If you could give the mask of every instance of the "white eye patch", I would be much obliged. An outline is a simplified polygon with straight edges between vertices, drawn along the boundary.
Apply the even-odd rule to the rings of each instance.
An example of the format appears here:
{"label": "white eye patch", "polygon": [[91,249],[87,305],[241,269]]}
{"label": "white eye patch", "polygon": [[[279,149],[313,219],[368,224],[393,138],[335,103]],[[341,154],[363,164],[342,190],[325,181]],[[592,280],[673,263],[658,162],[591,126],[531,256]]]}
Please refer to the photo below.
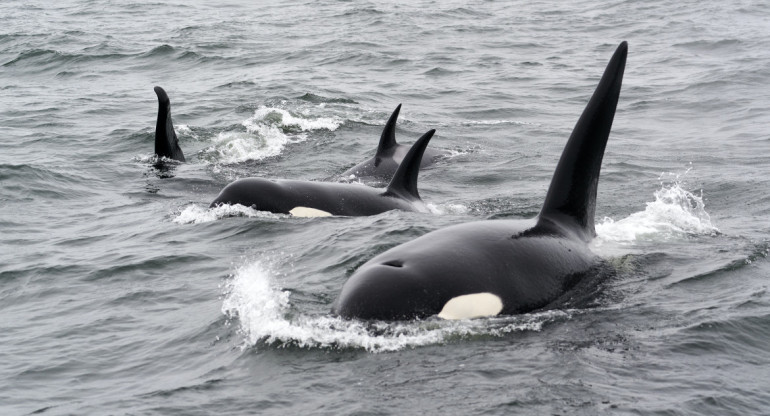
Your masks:
{"label": "white eye patch", "polygon": [[306,207],[296,207],[289,211],[290,214],[296,217],[320,217],[333,216],[328,212],[312,208]]}
{"label": "white eye patch", "polygon": [[497,296],[491,293],[480,293],[464,295],[453,298],[446,303],[441,311],[437,316],[443,319],[453,320],[460,319],[467,319],[492,316],[499,314],[502,310],[503,306],[502,300]]}

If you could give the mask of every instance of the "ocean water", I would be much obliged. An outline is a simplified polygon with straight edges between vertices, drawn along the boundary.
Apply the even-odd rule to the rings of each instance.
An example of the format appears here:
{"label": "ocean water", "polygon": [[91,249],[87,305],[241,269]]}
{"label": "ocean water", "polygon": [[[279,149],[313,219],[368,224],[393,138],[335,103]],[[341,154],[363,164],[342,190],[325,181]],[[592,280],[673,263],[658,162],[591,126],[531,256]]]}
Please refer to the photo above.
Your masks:
{"label": "ocean water", "polygon": [[[770,158],[770,5],[763,1],[445,1],[387,2],[347,1],[247,2],[66,0],[55,2],[6,0],[0,4],[0,317],[0,413],[7,415],[408,414],[513,414],[762,415],[770,408]],[[384,250],[444,226],[481,219],[536,216],[564,144],[618,42],[629,41],[629,54],[620,101],[604,159],[597,204],[597,237],[590,246],[619,272],[580,290],[560,308],[523,315],[461,321],[365,322],[339,320],[328,313],[344,282],[358,266]],[[330,180],[372,154],[384,122],[398,103],[403,104],[396,136],[408,144],[432,127],[438,130],[430,146],[450,151],[452,155],[420,173],[420,193],[433,210],[428,214],[389,212],[372,217],[294,218],[239,207],[207,208],[222,187],[240,176]],[[157,84],[171,96],[172,114],[187,162],[161,171],[152,167]]]}

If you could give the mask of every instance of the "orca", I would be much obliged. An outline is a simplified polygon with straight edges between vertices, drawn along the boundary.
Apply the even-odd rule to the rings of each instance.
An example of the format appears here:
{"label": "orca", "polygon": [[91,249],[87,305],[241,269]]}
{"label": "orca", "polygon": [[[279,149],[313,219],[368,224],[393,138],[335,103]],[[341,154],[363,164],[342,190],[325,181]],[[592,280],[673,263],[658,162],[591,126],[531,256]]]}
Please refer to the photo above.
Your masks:
{"label": "orca", "polygon": [[[397,143],[395,136],[396,123],[401,109],[401,104],[399,104],[391,115],[382,132],[378,146],[374,157],[362,162],[342,173],[341,178],[347,180],[355,178],[361,180],[387,181],[391,178],[409,150],[410,146]],[[446,152],[432,149],[427,149],[423,155],[420,167],[423,168],[432,164],[440,157],[446,155]]]}
{"label": "orca", "polygon": [[238,180],[226,186],[209,207],[214,207],[224,204],[239,204],[251,207],[257,210],[303,217],[336,215],[347,216],[361,216],[374,215],[387,211],[396,209],[419,212],[428,212],[427,208],[420,198],[417,188],[417,178],[421,161],[427,145],[436,130],[430,130],[417,140],[406,155],[384,191],[361,184],[291,180],[275,180],[260,178],[247,178]]}
{"label": "orca", "polygon": [[170,110],[170,100],[167,94],[163,88],[156,86],[154,90],[158,98],[159,105],[156,125],[155,140],[155,153],[159,159],[165,158],[182,162],[186,161],[178,142],[172,122]]}
{"label": "orca", "polygon": [[498,219],[465,223],[437,230],[390,249],[376,256],[357,269],[346,282],[332,307],[332,313],[343,318],[369,320],[400,320],[421,319],[433,316],[446,319],[461,319],[525,313],[547,308],[581,282],[606,263],[589,249],[588,242],[595,236],[594,217],[597,188],[602,159],[617,105],[627,56],[627,42],[622,42],[613,55],[594,93],[574,128],[559,161],[539,215],[529,220]]}

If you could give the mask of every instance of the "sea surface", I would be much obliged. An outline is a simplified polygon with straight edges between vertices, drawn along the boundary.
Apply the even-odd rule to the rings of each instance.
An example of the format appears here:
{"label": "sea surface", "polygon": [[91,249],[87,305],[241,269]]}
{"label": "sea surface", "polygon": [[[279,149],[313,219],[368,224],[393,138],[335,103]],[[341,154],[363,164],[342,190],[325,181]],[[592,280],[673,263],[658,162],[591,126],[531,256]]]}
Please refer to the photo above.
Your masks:
{"label": "sea surface", "polygon": [[[404,415],[767,415],[770,407],[770,3],[763,0],[543,1],[223,1],[3,0],[0,11],[0,415],[88,415]],[[561,150],[617,44],[630,43],[624,83],[599,182],[596,237],[590,247],[618,271],[557,308],[521,315],[459,321],[375,322],[345,321],[330,315],[330,307],[353,270],[380,252],[441,227],[482,219],[534,217],[539,211]],[[420,174],[419,190],[432,213],[389,212],[369,217],[295,218],[234,206],[207,208],[220,189],[234,179],[251,176],[336,181],[345,170],[372,155],[384,123],[397,104],[403,104],[396,137],[408,144],[432,127],[438,130],[429,146],[451,154]],[[157,170],[153,153],[157,84],[168,91],[177,134],[188,161]]]}

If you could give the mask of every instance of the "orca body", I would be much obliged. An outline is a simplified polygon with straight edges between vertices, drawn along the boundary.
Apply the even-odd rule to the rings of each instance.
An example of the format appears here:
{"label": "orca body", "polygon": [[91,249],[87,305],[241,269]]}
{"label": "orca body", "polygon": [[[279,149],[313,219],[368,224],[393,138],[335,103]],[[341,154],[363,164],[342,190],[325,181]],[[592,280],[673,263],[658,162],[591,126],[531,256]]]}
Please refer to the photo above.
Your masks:
{"label": "orca body", "polygon": [[166,158],[182,162],[186,161],[179,145],[172,122],[170,108],[170,100],[166,92],[160,86],[155,86],[154,90],[158,98],[159,105],[156,125],[155,140],[155,154],[160,158]]}
{"label": "orca body", "polygon": [[459,319],[524,313],[547,307],[603,264],[602,260],[589,250],[587,243],[595,236],[594,217],[597,186],[604,151],[616,110],[627,54],[627,43],[622,42],[610,60],[601,80],[574,129],[560,158],[540,214],[531,220],[491,220],[466,223],[437,230],[389,250],[373,258],[358,269],[344,285],[332,308],[333,313],[345,318],[388,320],[418,319],[433,316],[449,319]]}
{"label": "orca body", "polygon": [[[401,108],[400,103],[393,112],[384,128],[374,157],[360,163],[344,172],[341,176],[344,180],[353,178],[367,180],[386,181],[393,177],[394,173],[402,162],[409,150],[410,146],[397,143],[395,137],[396,124]],[[423,168],[432,164],[440,157],[446,155],[446,153],[438,150],[426,149],[425,153],[422,158],[420,167]]]}
{"label": "orca body", "polygon": [[429,130],[411,148],[384,191],[359,184],[355,184],[290,180],[274,180],[259,178],[247,178],[238,180],[226,186],[212,203],[211,208],[223,204],[239,204],[263,211],[301,216],[325,216],[329,215],[360,216],[373,215],[395,209],[420,212],[428,212],[427,208],[420,198],[417,189],[417,178],[422,157],[428,143],[436,130]]}

